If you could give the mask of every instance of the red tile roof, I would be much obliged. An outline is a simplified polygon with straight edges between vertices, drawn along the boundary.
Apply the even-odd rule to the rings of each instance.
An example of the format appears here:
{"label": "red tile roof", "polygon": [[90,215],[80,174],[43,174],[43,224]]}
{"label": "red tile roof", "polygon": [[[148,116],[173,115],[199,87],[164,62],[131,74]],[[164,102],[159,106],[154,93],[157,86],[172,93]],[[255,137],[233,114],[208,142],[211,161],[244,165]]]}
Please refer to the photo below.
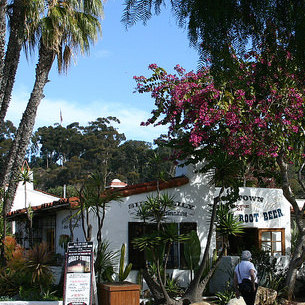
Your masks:
{"label": "red tile roof", "polygon": [[[35,212],[51,209],[60,208],[72,207],[72,208],[77,206],[79,201],[80,200],[76,197],[71,197],[69,198],[62,198],[56,201],[51,202],[49,203],[45,203],[37,206],[33,206],[31,207],[34,213]],[[7,215],[9,218],[14,216],[26,213],[27,209],[26,208],[22,208],[24,209],[21,209],[9,212]]]}
{"label": "red tile roof", "polygon": [[182,176],[180,177],[176,177],[166,181],[159,181],[159,186],[157,181],[155,181],[139,184],[123,187],[125,188],[123,188],[112,190],[119,193],[122,197],[126,197],[138,194],[149,192],[156,191],[158,187],[159,187],[159,191],[160,190],[181,186],[186,184],[190,181],[189,180],[186,176]]}
{"label": "red tile roof", "polygon": [[[138,194],[151,192],[156,191],[158,187],[160,190],[167,189],[184,185],[189,183],[189,179],[184,176],[180,176],[182,177],[177,177],[170,179],[166,181],[156,181],[138,184],[128,186],[121,188],[112,189],[111,192],[119,193],[122,197],[126,197]],[[79,202],[79,197],[71,197],[69,198],[62,198],[56,201],[51,202],[42,204],[38,206],[33,206],[32,208],[33,212],[37,212],[52,209],[61,209],[69,207],[74,208],[78,206]],[[26,213],[26,209],[25,208],[10,212],[7,215],[9,218]]]}

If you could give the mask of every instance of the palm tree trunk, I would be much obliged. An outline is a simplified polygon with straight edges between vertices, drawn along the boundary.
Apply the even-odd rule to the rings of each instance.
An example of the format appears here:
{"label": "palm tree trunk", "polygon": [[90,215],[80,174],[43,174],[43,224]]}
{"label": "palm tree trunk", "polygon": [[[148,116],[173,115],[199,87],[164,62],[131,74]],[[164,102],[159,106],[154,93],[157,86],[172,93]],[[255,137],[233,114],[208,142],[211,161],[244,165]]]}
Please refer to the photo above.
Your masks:
{"label": "palm tree trunk", "polygon": [[[293,296],[295,283],[296,281],[297,271],[301,266],[305,260],[305,226],[302,220],[302,217],[304,213],[305,206],[301,209],[300,209],[292,192],[288,176],[288,166],[284,159],[283,153],[282,155],[281,153],[277,160],[280,168],[280,172],[281,176],[283,193],[285,197],[292,206],[295,219],[296,223],[299,233],[299,237],[297,240],[295,249],[290,261],[286,279],[287,295],[289,300],[291,300]],[[302,187],[303,187],[302,181],[299,181]]]}
{"label": "palm tree trunk", "polygon": [[6,214],[10,209],[15,196],[18,182],[16,178],[18,174],[19,169],[23,162],[33,129],[38,107],[43,97],[43,91],[45,86],[48,81],[48,76],[55,58],[55,51],[45,48],[43,44],[40,43],[38,63],[36,67],[36,77],[34,86],[25,111],[23,114],[22,119],[19,125],[16,136],[13,143],[8,157],[6,170],[4,176],[9,178],[8,194],[9,200],[4,201],[4,210]]}
{"label": "palm tree trunk", "polygon": [[70,215],[69,222],[70,238],[70,242],[73,242],[74,240],[74,230],[72,220],[73,215],[71,205],[69,201],[69,211]]}
{"label": "palm tree trunk", "polygon": [[96,213],[98,226],[97,237],[98,245],[98,249],[101,246],[102,242],[102,229],[103,227],[106,214],[106,204],[103,204],[102,209],[102,217],[100,217],[100,214],[99,207],[100,206],[96,205]]}
{"label": "palm tree trunk", "polygon": [[25,0],[15,0],[13,4],[13,13],[10,19],[10,29],[11,27],[4,63],[2,76],[0,90],[0,103],[1,107],[0,112],[0,127],[4,122],[4,121],[11,97],[13,87],[15,80],[16,73],[19,62],[20,54],[22,46],[24,39],[25,9]]}
{"label": "palm tree trunk", "polygon": [[149,273],[147,269],[147,267],[146,266],[143,270],[143,277],[146,283],[149,288],[154,300],[161,300],[164,298],[163,293],[161,289],[159,284],[155,281]]}
{"label": "palm tree trunk", "polygon": [[[4,63],[5,53],[5,47],[6,27],[6,4],[7,6],[6,0],[0,0],[0,84],[1,84],[3,72]],[[1,123],[0,125],[1,127]]]}

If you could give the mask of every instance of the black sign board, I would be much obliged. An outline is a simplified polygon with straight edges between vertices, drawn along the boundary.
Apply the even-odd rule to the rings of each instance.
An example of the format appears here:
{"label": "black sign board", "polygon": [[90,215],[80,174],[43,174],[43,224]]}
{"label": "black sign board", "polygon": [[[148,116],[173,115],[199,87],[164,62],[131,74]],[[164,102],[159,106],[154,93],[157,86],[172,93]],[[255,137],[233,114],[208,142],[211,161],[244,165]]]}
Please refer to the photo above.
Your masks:
{"label": "black sign board", "polygon": [[63,305],[92,305],[93,283],[94,270],[93,269],[93,242],[79,242],[75,243],[69,242],[67,250],[65,264],[64,300]]}

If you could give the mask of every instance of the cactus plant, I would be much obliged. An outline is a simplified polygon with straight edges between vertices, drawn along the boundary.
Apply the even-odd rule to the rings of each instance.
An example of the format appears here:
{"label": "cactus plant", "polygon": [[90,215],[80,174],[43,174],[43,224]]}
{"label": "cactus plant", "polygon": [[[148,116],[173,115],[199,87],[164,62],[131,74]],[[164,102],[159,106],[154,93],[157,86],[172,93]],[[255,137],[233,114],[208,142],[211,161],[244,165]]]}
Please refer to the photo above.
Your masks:
{"label": "cactus plant", "polygon": [[119,282],[123,282],[128,276],[131,270],[132,266],[132,265],[130,262],[124,269],[125,259],[125,252],[126,248],[125,244],[122,244],[121,250],[120,263],[119,268],[119,272],[118,276],[119,278]]}

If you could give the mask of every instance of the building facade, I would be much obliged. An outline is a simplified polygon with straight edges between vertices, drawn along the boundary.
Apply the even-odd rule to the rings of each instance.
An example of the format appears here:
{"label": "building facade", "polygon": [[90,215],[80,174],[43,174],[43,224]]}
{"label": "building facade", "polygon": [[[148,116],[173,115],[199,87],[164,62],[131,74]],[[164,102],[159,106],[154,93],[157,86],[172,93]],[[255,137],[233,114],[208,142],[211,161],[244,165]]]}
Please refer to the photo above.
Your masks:
{"label": "building facade", "polygon": [[[108,240],[113,251],[119,250],[124,242],[127,248],[127,261],[133,263],[134,269],[139,269],[144,266],[143,255],[133,247],[132,242],[134,238],[143,234],[145,224],[137,217],[137,208],[150,196],[157,196],[159,189],[161,193],[166,193],[174,198],[175,208],[167,212],[165,222],[174,224],[180,234],[186,233],[195,229],[198,235],[203,253],[207,240],[211,207],[215,196],[220,191],[209,184],[209,175],[198,173],[193,165],[179,169],[175,178],[166,181],[146,183],[130,186],[125,186],[119,189],[123,200],[110,202],[108,206],[102,232],[103,239]],[[240,188],[239,197],[233,212],[243,224],[245,228],[245,234],[241,236],[230,239],[230,247],[227,255],[239,255],[242,250],[255,248],[264,250],[277,257],[289,255],[291,247],[291,240],[290,205],[284,197],[281,189],[245,188]],[[39,236],[38,241],[47,241],[50,250],[60,255],[64,255],[63,240],[68,240],[72,229],[74,241],[85,241],[80,219],[72,216],[77,212],[79,207],[77,198],[57,199],[47,202],[43,202],[32,207],[34,214],[34,228]],[[173,276],[178,277],[181,284],[186,285],[189,280],[189,273],[183,257],[183,244],[175,243],[172,248],[168,267],[173,271]],[[20,209],[17,203],[9,214],[18,241],[20,234],[25,234],[26,212],[25,207]],[[210,249],[211,257],[214,250],[221,250],[223,241],[215,231]],[[92,241],[96,244],[97,225],[94,213],[89,213],[92,226]],[[132,271],[130,280],[135,280],[136,271]],[[41,198],[41,200],[48,200],[48,198]],[[154,229],[152,224],[150,230]]]}

